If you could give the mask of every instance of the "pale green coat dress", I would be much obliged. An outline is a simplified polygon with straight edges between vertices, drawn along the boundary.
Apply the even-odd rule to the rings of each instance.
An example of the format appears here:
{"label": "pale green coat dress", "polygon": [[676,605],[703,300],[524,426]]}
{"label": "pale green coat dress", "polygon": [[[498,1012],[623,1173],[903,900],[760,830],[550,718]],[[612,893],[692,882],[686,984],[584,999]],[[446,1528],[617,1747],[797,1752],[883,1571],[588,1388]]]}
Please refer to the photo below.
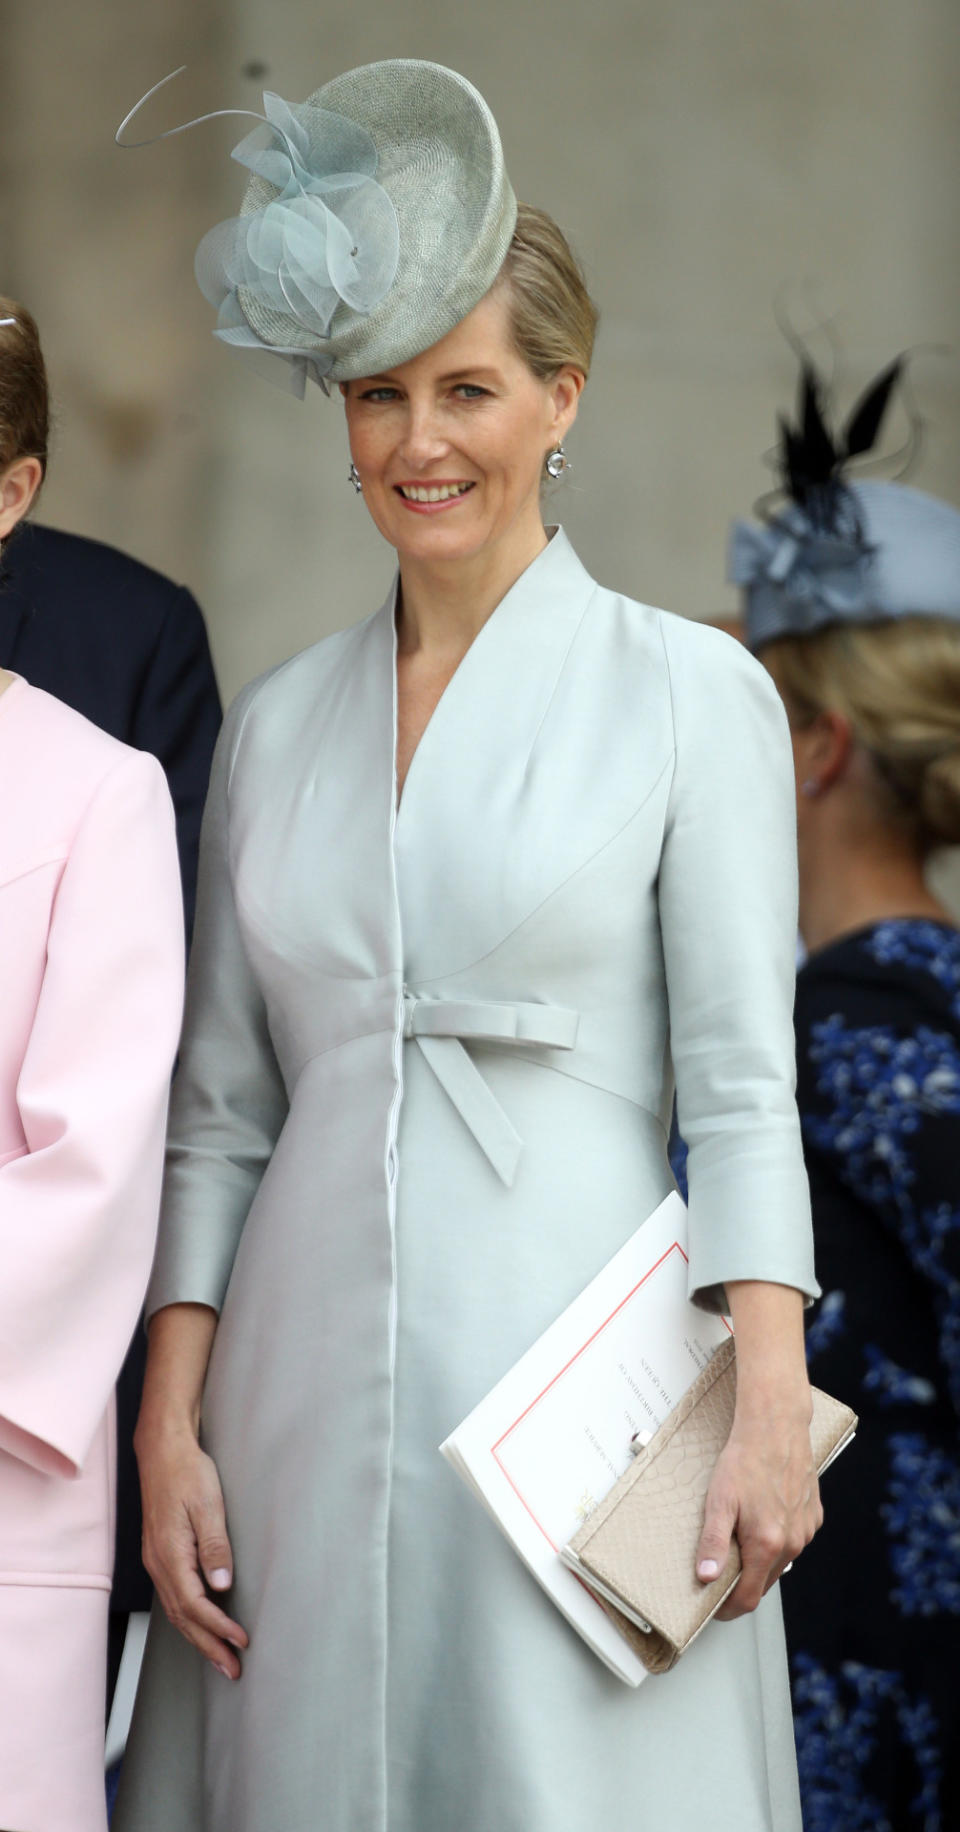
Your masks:
{"label": "pale green coat dress", "polygon": [[395,593],[374,617],[320,643],[244,691],[225,724],[207,808],[186,1032],[175,1099],[165,1213],[150,1304],[195,1300],[221,1310],[203,1405],[203,1440],[220,1469],[237,1567],[230,1606],[252,1636],[240,1684],[228,1684],[161,1619],[153,1623],[118,1821],[119,1832],[697,1832],[794,1832],[800,1825],[779,1596],[736,1625],[712,1625],[672,1673],[629,1691],[583,1646],[437,1452],[446,1435],[673,1187],[665,1151],[675,1068],[691,1186],[691,1289],[709,1304],[727,1278],[765,1278],[815,1292],[807,1194],[794,1101],[792,1007],[796,893],[792,762],[782,707],[765,673],[730,638],[598,588],[559,531],[482,628],[435,710],[395,807]]}

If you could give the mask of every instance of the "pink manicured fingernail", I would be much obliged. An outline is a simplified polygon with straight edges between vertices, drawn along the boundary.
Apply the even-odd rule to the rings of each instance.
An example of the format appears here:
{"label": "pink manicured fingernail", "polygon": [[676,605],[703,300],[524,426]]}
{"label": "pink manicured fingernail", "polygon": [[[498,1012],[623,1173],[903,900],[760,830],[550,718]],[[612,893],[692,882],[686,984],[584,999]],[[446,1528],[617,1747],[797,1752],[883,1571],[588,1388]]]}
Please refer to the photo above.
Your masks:
{"label": "pink manicured fingernail", "polygon": [[222,1676],[228,1680],[232,1680],[233,1677],[229,1669],[224,1665],[214,1662],[217,1671],[222,1674]]}
{"label": "pink manicured fingernail", "polygon": [[217,1588],[229,1588],[231,1581],[231,1574],[229,1570],[225,1568],[219,1568],[211,1572],[209,1581],[212,1587]]}
{"label": "pink manicured fingernail", "polygon": [[707,1559],[701,1561],[698,1567],[698,1574],[701,1578],[710,1579],[714,1579],[718,1575],[719,1569],[718,1561],[711,1559]]}

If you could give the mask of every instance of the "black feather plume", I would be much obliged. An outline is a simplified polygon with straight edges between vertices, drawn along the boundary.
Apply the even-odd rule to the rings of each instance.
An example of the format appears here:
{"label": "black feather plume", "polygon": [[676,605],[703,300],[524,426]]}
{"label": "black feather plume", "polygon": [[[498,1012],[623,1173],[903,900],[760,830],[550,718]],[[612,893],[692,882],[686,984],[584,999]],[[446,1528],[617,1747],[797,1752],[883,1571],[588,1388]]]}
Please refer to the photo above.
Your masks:
{"label": "black feather plume", "polygon": [[903,371],[904,357],[900,356],[871,384],[855,405],[847,421],[843,438],[846,458],[871,450],[876,441],[892,391]]}
{"label": "black feather plume", "polygon": [[856,402],[839,437],[831,432],[824,405],[825,389],[808,355],[801,358],[796,424],[792,427],[784,416],[779,416],[780,444],[776,462],[785,492],[804,510],[815,524],[829,529],[846,519],[843,490],[844,468],[850,459],[873,449],[893,390],[902,373],[905,359],[901,355],[881,373]]}

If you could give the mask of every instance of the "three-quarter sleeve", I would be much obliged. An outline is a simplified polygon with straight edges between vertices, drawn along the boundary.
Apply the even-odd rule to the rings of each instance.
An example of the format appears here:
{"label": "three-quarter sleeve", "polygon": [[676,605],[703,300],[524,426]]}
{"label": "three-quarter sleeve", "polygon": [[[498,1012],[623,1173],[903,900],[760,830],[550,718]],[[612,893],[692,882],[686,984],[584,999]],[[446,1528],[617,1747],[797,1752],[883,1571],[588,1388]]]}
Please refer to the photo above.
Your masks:
{"label": "three-quarter sleeve", "polygon": [[82,816],[56,887],[38,1003],[18,1078],[16,1099],[26,1150],[0,1167],[0,1448],[47,1473],[74,1475],[80,1470],[110,1398],[142,1301],[155,1240],[168,1094],[183,999],[183,922],[173,813],[162,770],[152,757],[125,750],[102,778]]}
{"label": "three-quarter sleeve", "polygon": [[249,700],[249,690],[228,712],[215,753],[200,842],[197,906],[188,977],[186,1013],[179,1065],[172,1096],[166,1172],[157,1253],[147,1299],[147,1313],[184,1301],[221,1308],[245,1220],[286,1118],[288,1099],[270,1038],[264,1000],[249,960],[236,912],[229,854],[229,787],[231,764]]}
{"label": "three-quarter sleeve", "polygon": [[816,1296],[809,1197],[795,1097],[794,997],[797,902],[795,790],[789,734],[780,698],[762,667],[726,635],[676,618],[665,621],[664,638],[670,677],[676,752],[659,877],[659,905],[680,1131],[688,1147],[690,1295],[709,1308],[722,1303],[725,1281],[751,1279],[782,1283]]}

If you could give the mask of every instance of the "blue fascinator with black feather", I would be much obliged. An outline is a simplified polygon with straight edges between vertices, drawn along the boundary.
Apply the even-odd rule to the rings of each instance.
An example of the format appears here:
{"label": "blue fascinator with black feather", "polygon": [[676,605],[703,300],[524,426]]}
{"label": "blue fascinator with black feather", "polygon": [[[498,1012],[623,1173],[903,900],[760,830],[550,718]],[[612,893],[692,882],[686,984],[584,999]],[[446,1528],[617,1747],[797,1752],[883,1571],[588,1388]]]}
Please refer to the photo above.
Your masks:
{"label": "blue fascinator with black feather", "polygon": [[754,651],[780,636],[810,634],[835,622],[870,623],[912,616],[941,616],[960,619],[960,510],[918,490],[893,481],[855,478],[850,463],[874,450],[892,394],[904,371],[904,357],[897,358],[867,387],[838,432],[832,432],[825,402],[827,392],[810,359],[803,355],[795,424],[780,416],[776,462],[784,504],[760,523],[735,522],[731,532],[728,577],[744,590],[747,641]]}

